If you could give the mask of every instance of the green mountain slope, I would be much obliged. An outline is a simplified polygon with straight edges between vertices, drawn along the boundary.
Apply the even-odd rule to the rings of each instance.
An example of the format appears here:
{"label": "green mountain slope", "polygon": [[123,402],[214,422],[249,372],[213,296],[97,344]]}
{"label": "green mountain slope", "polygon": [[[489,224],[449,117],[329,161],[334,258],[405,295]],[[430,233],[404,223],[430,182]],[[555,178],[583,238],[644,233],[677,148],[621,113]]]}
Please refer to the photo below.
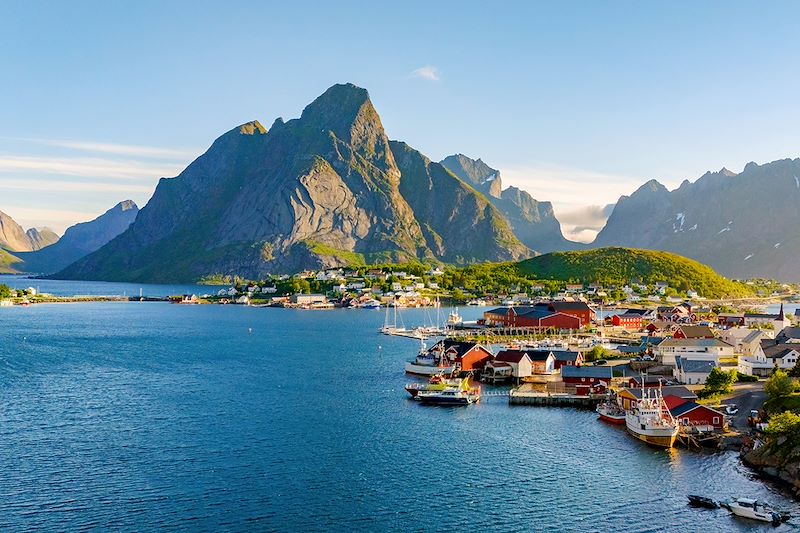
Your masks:
{"label": "green mountain slope", "polygon": [[0,274],[11,274],[18,273],[18,270],[14,267],[22,261],[20,259],[0,248]]}
{"label": "green mountain slope", "polygon": [[709,267],[690,259],[666,252],[614,247],[584,251],[558,252],[547,254],[520,262],[517,266],[522,273],[541,279],[569,280],[607,284],[625,284],[635,280],[648,284],[660,281],[667,282],[678,291],[695,290],[699,295],[711,298],[722,297],[738,297],[751,296],[754,292],[747,285],[729,280],[720,276]]}

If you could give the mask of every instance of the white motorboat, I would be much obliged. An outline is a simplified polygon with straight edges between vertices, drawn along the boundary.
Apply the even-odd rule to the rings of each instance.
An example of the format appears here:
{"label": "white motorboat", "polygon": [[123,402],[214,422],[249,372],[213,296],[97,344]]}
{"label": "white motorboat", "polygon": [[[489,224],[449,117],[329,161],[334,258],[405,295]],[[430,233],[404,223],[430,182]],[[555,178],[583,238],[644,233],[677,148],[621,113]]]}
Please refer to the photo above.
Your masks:
{"label": "white motorboat", "polygon": [[782,514],[774,510],[767,505],[754,499],[746,498],[736,498],[727,502],[723,502],[723,506],[729,509],[734,515],[745,518],[771,523],[777,525],[783,521]]}

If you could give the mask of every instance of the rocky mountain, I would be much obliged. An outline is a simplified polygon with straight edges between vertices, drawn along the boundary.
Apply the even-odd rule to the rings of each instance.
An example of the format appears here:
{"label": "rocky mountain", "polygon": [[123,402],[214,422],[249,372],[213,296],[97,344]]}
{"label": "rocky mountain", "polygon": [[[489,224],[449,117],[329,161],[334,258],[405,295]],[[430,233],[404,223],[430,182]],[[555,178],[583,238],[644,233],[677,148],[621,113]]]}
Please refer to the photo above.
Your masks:
{"label": "rocky mountain", "polygon": [[[446,262],[463,263],[491,257],[504,260],[527,255],[525,249],[517,239],[503,216],[483,195],[476,194],[474,189],[451,173],[441,164],[433,162],[403,142],[391,141],[390,147],[401,174],[400,193],[410,206],[420,224],[426,242],[436,257]],[[493,239],[483,239],[481,235],[492,235]]]}
{"label": "rocky mountain", "polygon": [[[302,111],[301,117],[287,122],[277,119],[268,132],[256,121],[237,127],[220,137],[176,178],[161,179],[154,194],[130,228],[97,251],[56,274],[59,278],[155,281],[183,281],[211,274],[237,274],[248,277],[359,262],[444,259],[464,262],[519,259],[531,254],[473,188],[463,188],[452,193],[461,201],[456,205],[444,198],[434,204],[418,187],[440,190],[450,174],[406,146],[390,143],[366,90],[349,85],[334,85]],[[469,214],[461,207],[471,205],[483,211]],[[470,233],[461,224],[482,229]],[[399,165],[392,149],[398,149]]]}
{"label": "rocky mountain", "polygon": [[527,192],[512,186],[503,190],[500,172],[490,167],[480,159],[474,160],[462,154],[457,154],[446,157],[440,163],[465,182],[470,184],[485,195],[493,205],[499,209],[510,225],[517,238],[530,249],[544,253],[556,250],[570,250],[580,248],[582,244],[571,242],[564,238],[559,221],[555,216],[551,202],[538,202]]}
{"label": "rocky mountain", "polygon": [[53,244],[33,252],[15,252],[14,256],[19,260],[12,265],[15,271],[34,273],[47,274],[59,271],[79,259],[95,251],[126,230],[136,218],[139,210],[137,205],[131,200],[121,202],[92,221],[77,224],[67,229],[63,237]]}
{"label": "rocky mountain", "polygon": [[26,231],[8,215],[0,211],[0,247],[12,252],[22,252],[39,250],[56,242],[59,238],[57,234],[48,228],[31,228]]}
{"label": "rocky mountain", "polygon": [[750,163],[738,174],[724,168],[717,172],[708,172],[693,183],[685,180],[678,189],[671,191],[655,180],[647,182],[631,195],[620,198],[606,224],[593,243],[593,247],[617,245],[671,251],[708,264],[724,275],[737,278],[766,277],[795,282],[800,281],[800,212],[800,159],[785,159],[762,165]]}
{"label": "rocky mountain", "polygon": [[439,163],[452,172],[463,181],[471,185],[478,190],[488,196],[499,199],[502,192],[502,184],[499,171],[491,168],[480,159],[474,160],[462,154],[457,154],[446,157]]}

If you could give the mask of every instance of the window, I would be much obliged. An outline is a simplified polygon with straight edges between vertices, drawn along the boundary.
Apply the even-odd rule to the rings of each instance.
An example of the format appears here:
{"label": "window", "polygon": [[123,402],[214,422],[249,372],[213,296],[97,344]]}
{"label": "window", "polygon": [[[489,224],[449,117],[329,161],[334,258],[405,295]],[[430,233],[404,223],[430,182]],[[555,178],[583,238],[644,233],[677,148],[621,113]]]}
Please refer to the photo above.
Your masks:
{"label": "window", "polygon": [[719,423],[719,417],[715,416],[714,418],[713,416],[712,423],[714,425],[718,425]]}

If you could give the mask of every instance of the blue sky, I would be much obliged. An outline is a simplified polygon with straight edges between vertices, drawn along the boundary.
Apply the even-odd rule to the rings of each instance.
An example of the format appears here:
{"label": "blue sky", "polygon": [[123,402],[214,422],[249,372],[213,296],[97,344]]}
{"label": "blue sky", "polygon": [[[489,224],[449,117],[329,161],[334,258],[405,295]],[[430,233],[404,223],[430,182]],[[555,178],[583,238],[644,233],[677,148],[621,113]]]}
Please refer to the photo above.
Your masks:
{"label": "blue sky", "polygon": [[436,161],[456,151],[480,158],[501,171],[505,185],[519,185],[539,200],[552,200],[568,228],[603,222],[588,206],[607,204],[653,177],[672,187],[724,166],[738,172],[749,161],[763,162],[800,155],[800,107],[798,103],[800,40],[797,31],[800,3],[679,2],[660,5],[652,2],[336,2],[9,2],[0,3],[0,209],[26,226],[49,225],[60,231],[69,224],[92,218],[128,196],[144,205],[159,177],[175,175],[218,136],[239,123],[257,118],[267,126],[277,117],[292,118],[331,84],[350,81],[368,89],[391,139],[404,140]]}

